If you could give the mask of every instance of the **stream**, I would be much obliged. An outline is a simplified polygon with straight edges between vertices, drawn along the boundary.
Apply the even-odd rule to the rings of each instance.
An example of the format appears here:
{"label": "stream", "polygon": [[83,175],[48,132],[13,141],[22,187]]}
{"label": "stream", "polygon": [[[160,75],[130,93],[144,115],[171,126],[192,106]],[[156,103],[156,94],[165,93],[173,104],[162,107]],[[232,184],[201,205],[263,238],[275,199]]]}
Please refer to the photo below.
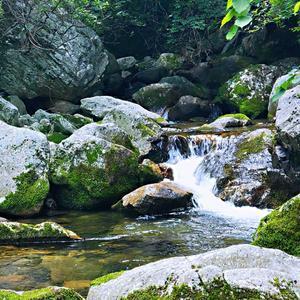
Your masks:
{"label": "stream", "polygon": [[[230,138],[225,138],[214,136],[197,135],[188,137],[188,149],[184,154],[177,147],[175,138],[169,150],[169,159],[167,163],[173,170],[174,181],[194,193],[194,208],[189,211],[173,213],[167,216],[128,218],[121,213],[112,211],[96,212],[62,212],[51,217],[51,221],[55,221],[85,238],[85,240],[78,242],[40,243],[17,246],[0,246],[0,288],[19,290],[25,290],[55,285],[73,288],[85,295],[91,280],[108,273],[128,269],[166,257],[195,254],[239,243],[249,243],[260,219],[269,212],[251,207],[235,207],[231,202],[224,202],[215,196],[215,179],[208,176],[201,168],[201,164],[206,154],[214,147],[221,149],[226,143],[230,143]],[[22,220],[25,222],[39,223],[49,219],[49,217],[38,217],[40,218]]]}

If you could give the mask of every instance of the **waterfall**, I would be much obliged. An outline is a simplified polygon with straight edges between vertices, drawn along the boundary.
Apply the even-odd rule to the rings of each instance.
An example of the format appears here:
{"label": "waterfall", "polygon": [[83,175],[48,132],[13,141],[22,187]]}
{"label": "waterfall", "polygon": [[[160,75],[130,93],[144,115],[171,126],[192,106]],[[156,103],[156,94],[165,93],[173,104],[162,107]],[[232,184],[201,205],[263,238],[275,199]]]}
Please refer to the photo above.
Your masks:
{"label": "waterfall", "polygon": [[[233,141],[236,137],[232,136],[223,138],[216,135],[198,135],[185,138],[181,136],[175,136],[171,137],[168,151],[169,155],[169,159],[166,164],[173,169],[174,182],[181,186],[190,190],[194,193],[195,211],[204,212],[228,218],[237,219],[245,222],[256,223],[271,211],[264,209],[264,210],[253,207],[246,206],[242,207],[237,207],[231,202],[225,202],[216,196],[216,178],[211,177],[202,166],[204,160],[207,154],[211,151],[216,155],[223,155],[225,150],[233,152]],[[215,164],[215,168],[222,167]]]}

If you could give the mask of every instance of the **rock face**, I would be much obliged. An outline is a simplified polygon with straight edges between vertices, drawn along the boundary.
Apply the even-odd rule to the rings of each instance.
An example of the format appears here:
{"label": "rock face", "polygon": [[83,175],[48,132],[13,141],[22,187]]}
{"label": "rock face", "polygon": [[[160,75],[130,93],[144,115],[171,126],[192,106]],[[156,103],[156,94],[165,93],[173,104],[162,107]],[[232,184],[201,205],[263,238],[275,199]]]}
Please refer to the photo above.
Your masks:
{"label": "rock face", "polygon": [[238,136],[233,136],[222,139],[217,144],[216,149],[208,153],[203,162],[197,170],[197,175],[199,178],[205,174],[209,174],[216,179],[216,184],[218,189],[217,194],[221,199],[232,202],[238,206],[249,205],[264,208],[273,208],[279,206],[294,193],[297,186],[293,185],[293,181],[285,173],[282,169],[273,167],[272,160],[272,142],[274,138],[274,133],[267,129],[258,129],[252,132],[242,134]]}
{"label": "rock face", "polygon": [[7,290],[0,290],[0,299],[26,300],[42,300],[46,299],[57,300],[84,300],[84,298],[79,295],[79,294],[72,290],[67,288],[57,287],[47,287],[49,288],[44,288],[42,289],[24,292],[18,292]]}
{"label": "rock face", "polygon": [[[93,90],[101,88],[103,75],[110,62],[110,56],[105,50],[100,39],[95,32],[81,23],[67,18],[64,10],[56,10],[55,13],[49,13],[46,18],[41,9],[40,5],[50,5],[48,1],[41,1],[44,3],[36,3],[30,0],[30,5],[24,6],[22,1],[15,1],[16,9],[29,16],[27,27],[32,22],[40,21],[40,19],[45,19],[43,30],[39,30],[37,39],[40,47],[32,47],[29,52],[28,49],[21,50],[22,38],[21,34],[17,33],[11,36],[9,42],[0,46],[1,59],[0,66],[1,77],[0,80],[0,88],[10,94],[17,95],[22,99],[47,98],[76,102],[80,99],[90,94]],[[52,11],[51,6],[48,11]]]}
{"label": "rock face", "polygon": [[286,91],[295,87],[299,84],[300,84],[300,71],[298,70],[292,70],[291,72],[277,79],[273,87],[269,100],[268,112],[268,116],[271,120],[272,119],[276,116],[276,113],[279,101]]}
{"label": "rock face", "polygon": [[[87,300],[115,300],[125,297],[134,292],[146,290],[145,295],[151,294],[147,289],[151,286],[160,287],[161,295],[171,294],[174,288],[185,284],[186,288],[190,287],[190,291],[195,290],[199,293],[194,295],[203,296],[188,299],[211,299],[207,296],[217,295],[214,299],[221,299],[226,292],[222,287],[226,286],[232,290],[229,290],[236,295],[236,299],[258,299],[262,298],[269,299],[275,295],[282,297],[285,292],[281,292],[276,283],[276,278],[284,287],[284,280],[293,282],[290,289],[287,293],[288,299],[298,299],[294,293],[299,287],[299,277],[300,259],[289,255],[281,251],[261,248],[249,245],[238,245],[223,249],[216,250],[201,254],[187,257],[177,257],[166,259],[127,271],[122,274],[117,278],[97,286],[91,287],[88,296]],[[212,286],[210,295],[205,295],[205,290]],[[230,299],[230,293],[226,299]],[[133,299],[143,299],[138,297]]]}
{"label": "rock face", "polygon": [[36,225],[28,224],[13,222],[0,222],[0,243],[4,243],[7,244],[17,242],[35,241],[50,240],[67,240],[80,239],[80,237],[73,232],[64,228],[56,223],[50,222],[46,222]]}
{"label": "rock face", "polygon": [[18,125],[18,119],[20,115],[18,110],[16,106],[15,106],[11,103],[0,96],[0,121],[2,121],[6,122],[6,123],[14,126]]}
{"label": "rock face", "polygon": [[275,210],[268,215],[262,219],[258,228],[255,235],[253,244],[258,246],[272,248],[276,248],[286,252],[293,255],[300,256],[300,222],[299,218],[300,214],[300,194],[290,200],[284,204],[279,208]]}
{"label": "rock face", "polygon": [[211,114],[213,110],[213,106],[208,100],[204,100],[200,98],[196,97],[188,96],[184,96],[179,99],[179,100],[168,112],[168,119],[172,121],[181,121],[188,120],[194,117],[207,117]]}
{"label": "rock face", "polygon": [[158,123],[163,123],[165,122],[159,115],[146,110],[139,105],[111,97],[105,96],[100,97],[96,97],[83,99],[81,102],[81,109],[87,114],[97,119],[102,120],[102,123],[113,123],[127,133],[131,138],[133,145],[139,149],[141,155],[147,154],[151,148],[151,139],[156,137],[161,133],[161,129]]}
{"label": "rock face", "polygon": [[274,66],[260,65],[253,65],[237,74],[222,86],[219,93],[220,98],[235,111],[245,114],[252,118],[265,117],[267,114],[269,99],[273,84],[278,76],[278,68]]}
{"label": "rock face", "polygon": [[11,215],[20,216],[27,216],[35,214],[39,212],[48,193],[49,189],[49,184],[47,176],[48,172],[49,148],[49,143],[44,135],[28,129],[18,128],[10,126],[0,121],[0,208],[0,212]]}
{"label": "rock face", "polygon": [[114,207],[141,214],[147,215],[152,214],[161,214],[170,212],[177,209],[187,208],[192,206],[192,194],[179,186],[173,183],[169,182],[160,182],[162,183],[152,184],[141,187],[127,195],[123,197],[121,201]]}
{"label": "rock face", "polygon": [[299,163],[300,143],[300,84],[292,89],[286,91],[279,101],[276,116],[276,126],[278,134],[278,138],[285,148],[289,150],[292,159],[296,164]]}
{"label": "rock face", "polygon": [[[127,134],[119,129],[115,131],[115,127],[107,128],[105,124],[101,125],[97,124],[90,124],[82,128],[53,148],[50,167],[51,175],[51,180],[56,186],[56,194],[58,205],[65,208],[80,209],[91,209],[96,207],[103,208],[108,207],[127,193],[131,191],[146,182],[155,182],[156,177],[152,175],[152,170],[146,166],[139,165],[138,158],[138,151],[133,147]],[[133,150],[131,150],[119,144],[123,144]]]}

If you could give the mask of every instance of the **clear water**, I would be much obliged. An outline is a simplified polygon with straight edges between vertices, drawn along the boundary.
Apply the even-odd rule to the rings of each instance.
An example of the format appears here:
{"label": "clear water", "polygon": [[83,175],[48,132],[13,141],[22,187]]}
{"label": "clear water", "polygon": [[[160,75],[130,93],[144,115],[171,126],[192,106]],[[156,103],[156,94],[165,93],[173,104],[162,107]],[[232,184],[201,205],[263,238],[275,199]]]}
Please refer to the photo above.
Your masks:
{"label": "clear water", "polygon": [[[212,145],[218,142],[215,138],[211,139],[205,139],[196,145],[194,139],[190,140],[189,148],[190,152],[188,157],[183,157],[175,146],[170,148],[170,157],[168,164],[173,167],[175,182],[193,191],[194,195],[195,208],[189,211],[180,213],[174,213],[167,216],[129,218],[121,213],[109,211],[92,213],[86,213],[70,212],[51,217],[52,220],[76,232],[86,240],[79,242],[34,244],[18,246],[0,246],[0,288],[19,290],[24,290],[54,285],[70,287],[75,289],[84,295],[87,291],[90,280],[108,273],[131,268],[166,257],[194,254],[239,243],[247,243],[251,241],[252,235],[258,224],[260,218],[269,212],[247,207],[238,208],[230,203],[224,203],[218,198],[214,196],[215,179],[209,177],[205,174],[199,174],[199,166],[204,158],[204,154],[210,151]],[[39,219],[25,220],[25,222],[37,223],[50,219],[44,217]]]}

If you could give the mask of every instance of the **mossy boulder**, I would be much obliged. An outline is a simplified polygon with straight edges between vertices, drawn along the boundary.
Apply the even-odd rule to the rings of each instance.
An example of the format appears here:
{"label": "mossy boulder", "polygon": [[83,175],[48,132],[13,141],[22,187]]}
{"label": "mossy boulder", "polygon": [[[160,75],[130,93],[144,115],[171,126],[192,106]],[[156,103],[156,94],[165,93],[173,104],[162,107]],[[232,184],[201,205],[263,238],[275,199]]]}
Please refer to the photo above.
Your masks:
{"label": "mossy boulder", "polygon": [[9,95],[11,96],[7,96],[6,99],[8,101],[17,108],[20,114],[20,115],[24,115],[27,114],[27,110],[25,105],[23,101],[17,96],[13,95]]}
{"label": "mossy boulder", "polygon": [[46,288],[23,292],[18,292],[7,290],[0,290],[0,299],[5,300],[60,300],[84,300],[84,298],[74,291],[70,289],[66,288],[58,287],[50,287]]}
{"label": "mossy boulder", "polygon": [[273,211],[268,215],[262,219],[258,228],[255,234],[253,244],[258,246],[270,248],[276,248],[286,252],[292,255],[300,256],[300,194],[285,203],[279,208]]}
{"label": "mossy boulder", "polygon": [[122,275],[125,271],[118,271],[120,272],[116,272],[107,274],[95,279],[91,282],[91,286],[98,286],[107,282],[111,280],[113,280],[117,278]]}
{"label": "mossy boulder", "polygon": [[170,71],[174,71],[182,68],[184,63],[184,59],[180,55],[173,53],[162,53],[158,59],[157,62],[157,64],[163,67],[164,67]]}
{"label": "mossy boulder", "polygon": [[152,184],[141,187],[125,196],[114,207],[114,208],[143,215],[160,214],[168,213],[172,211],[181,209],[185,209],[192,206],[192,193],[171,182],[162,182],[160,183]]}
{"label": "mossy boulder", "polygon": [[49,151],[49,144],[46,138],[43,134],[27,129],[10,126],[5,123],[0,121],[0,175],[1,179],[0,184],[0,212],[10,215],[21,216],[29,216],[39,213],[49,190],[48,173]]}
{"label": "mossy boulder", "polygon": [[[220,131],[224,130],[228,128],[239,127],[243,127],[251,124],[251,120],[246,115],[239,113],[235,114],[227,114],[219,117],[213,122],[209,124],[207,124],[208,128],[215,131]],[[199,129],[204,129],[206,125],[204,125]]]}
{"label": "mossy boulder", "polygon": [[19,122],[18,121],[20,115],[17,107],[10,102],[6,100],[0,96],[0,121],[3,121],[10,125],[17,126]]}
{"label": "mossy boulder", "polygon": [[262,118],[267,116],[269,97],[271,93],[273,84],[278,76],[278,67],[263,65],[253,65],[238,73],[231,79],[226,82],[219,90],[219,98],[228,109],[245,114],[252,118]]}
{"label": "mossy boulder", "polygon": [[37,225],[5,221],[0,223],[0,243],[8,244],[13,243],[19,242],[38,241],[45,241],[72,240],[76,240],[81,238],[78,235],[71,231],[66,229],[59,225],[53,222],[45,222]]}
{"label": "mossy boulder", "polygon": [[[71,136],[54,147],[50,167],[50,177],[53,184],[55,184],[56,196],[59,206],[66,208],[79,209],[91,209],[96,207],[103,208],[108,207],[127,193],[141,185],[144,178],[149,178],[148,173],[152,171],[149,167],[139,164],[139,153],[132,144],[127,134],[121,131],[109,130],[105,127],[110,124],[89,124],[77,131]],[[155,175],[151,180],[155,180]]]}

